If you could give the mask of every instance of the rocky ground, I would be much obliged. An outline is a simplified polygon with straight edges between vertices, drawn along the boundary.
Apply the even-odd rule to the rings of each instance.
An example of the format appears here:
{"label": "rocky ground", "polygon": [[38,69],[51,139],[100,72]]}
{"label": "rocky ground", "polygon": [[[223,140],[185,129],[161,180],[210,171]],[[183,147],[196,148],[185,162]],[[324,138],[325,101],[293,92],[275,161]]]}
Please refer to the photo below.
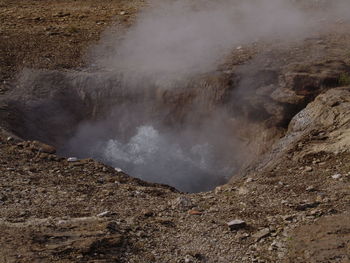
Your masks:
{"label": "rocky ground", "polygon": [[[91,159],[71,160],[56,155],[54,148],[43,143],[15,137],[13,124],[11,133],[1,128],[0,139],[0,244],[0,262],[237,262],[350,262],[350,154],[348,150],[350,145],[350,66],[349,51],[350,37],[347,24],[336,24],[333,32],[290,46],[271,47],[262,45],[237,49],[223,70],[234,75],[249,67],[249,62],[254,54],[260,54],[252,61],[254,65],[263,65],[279,76],[273,86],[258,88],[245,98],[247,105],[253,105],[269,113],[260,139],[250,141],[247,147],[255,150],[256,160],[242,170],[242,176],[233,178],[230,183],[216,188],[209,192],[190,194],[182,193],[170,187],[141,181]],[[5,100],[0,100],[1,125],[20,122],[11,122],[12,114],[5,103],[14,86],[12,80],[23,67],[52,69],[63,71],[80,68],[88,61],[84,56],[87,48],[95,43],[104,28],[111,23],[130,23],[142,1],[74,1],[66,0],[50,2],[44,6],[40,0],[12,1],[0,0],[0,53],[1,95]],[[262,103],[261,96],[269,97],[269,105]],[[241,111],[249,116],[251,107]]]}

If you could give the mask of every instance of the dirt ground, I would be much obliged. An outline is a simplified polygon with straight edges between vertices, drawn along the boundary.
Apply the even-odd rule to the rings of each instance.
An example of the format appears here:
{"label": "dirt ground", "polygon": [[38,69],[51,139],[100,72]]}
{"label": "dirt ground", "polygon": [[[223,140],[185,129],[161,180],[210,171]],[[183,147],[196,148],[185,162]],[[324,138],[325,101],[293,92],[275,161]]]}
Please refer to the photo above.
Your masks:
{"label": "dirt ground", "polygon": [[34,68],[55,69],[61,70],[82,67],[86,61],[83,59],[89,46],[98,40],[102,31],[114,22],[121,22],[126,25],[129,24],[140,6],[142,6],[142,2],[137,0],[129,1],[124,0],[80,1],[67,0],[51,1],[21,1],[0,0],[0,55],[1,59],[0,64],[0,77],[2,80],[11,78],[13,75],[24,67]]}
{"label": "dirt ground", "polygon": [[[70,162],[65,158],[55,155],[52,148],[39,142],[23,141],[1,128],[0,135],[0,262],[162,262],[222,262],[350,262],[350,157],[348,139],[350,122],[347,118],[350,99],[349,87],[343,87],[318,98],[303,111],[314,121],[304,127],[297,116],[286,126],[280,142],[256,164],[247,168],[242,177],[236,179],[209,192],[192,194],[182,193],[168,186],[143,182],[96,161],[87,159]],[[5,96],[12,88],[12,81],[24,67],[61,70],[78,69],[88,63],[87,50],[98,41],[104,29],[113,23],[120,23],[127,26],[131,24],[137,12],[145,3],[141,1],[107,0],[96,1],[70,0],[48,1],[32,0],[20,1],[0,0],[0,96]],[[296,60],[302,74],[308,74],[317,80],[325,74],[348,70],[350,35],[337,28],[334,32],[317,39],[308,39],[297,49],[276,52],[292,65]],[[260,52],[260,47],[243,53],[230,65],[234,67],[251,58],[252,54]],[[244,224],[229,227],[227,223],[235,219],[244,220]],[[321,66],[309,67],[310,63],[322,61]],[[5,108],[0,102],[0,111],[7,113]],[[298,96],[307,94],[304,88]],[[319,54],[306,58],[305,54]],[[312,94],[317,96],[327,89]],[[342,87],[350,83],[337,83]],[[325,63],[329,59],[337,62]]]}

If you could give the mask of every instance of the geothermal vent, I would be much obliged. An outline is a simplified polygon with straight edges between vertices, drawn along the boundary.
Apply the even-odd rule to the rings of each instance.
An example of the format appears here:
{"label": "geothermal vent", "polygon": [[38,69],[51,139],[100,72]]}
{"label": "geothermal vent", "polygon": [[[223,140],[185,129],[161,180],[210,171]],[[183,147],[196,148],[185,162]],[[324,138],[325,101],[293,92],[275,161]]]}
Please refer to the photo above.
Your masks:
{"label": "geothermal vent", "polygon": [[[140,13],[136,22],[122,34],[117,34],[112,30],[107,30],[99,45],[91,47],[92,64],[83,70],[66,72],[30,70],[23,71],[13,92],[6,100],[12,115],[7,124],[10,129],[25,139],[37,139],[56,146],[62,156],[84,158],[95,158],[129,174],[147,181],[167,184],[187,192],[206,191],[226,182],[254,157],[264,151],[265,144],[283,132],[292,116],[315,96],[302,94],[295,100],[281,100],[277,91],[280,86],[284,91],[289,80],[281,77],[281,68],[285,62],[267,53],[251,59],[260,47],[255,43],[278,43],[282,46],[289,40],[296,42],[320,31],[322,26],[321,22],[331,18],[330,13],[343,17],[342,1],[337,5],[328,8],[326,14],[316,9],[308,16],[295,1],[264,0],[260,1],[193,1],[182,0],[160,3],[152,2],[152,8],[146,8]],[[324,87],[322,80],[313,86],[308,84],[309,91]]]}

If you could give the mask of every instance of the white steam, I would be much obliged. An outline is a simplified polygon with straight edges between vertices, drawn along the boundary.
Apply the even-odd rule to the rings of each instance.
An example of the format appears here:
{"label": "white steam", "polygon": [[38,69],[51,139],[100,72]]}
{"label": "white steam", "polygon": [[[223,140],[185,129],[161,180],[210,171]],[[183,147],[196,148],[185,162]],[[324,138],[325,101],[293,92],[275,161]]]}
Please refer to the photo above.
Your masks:
{"label": "white steam", "polygon": [[[223,166],[223,163],[218,162],[219,159],[215,156],[213,146],[207,143],[190,145],[188,146],[181,144],[179,138],[175,139],[168,134],[164,133],[159,133],[153,126],[142,126],[137,129],[136,134],[131,137],[128,142],[123,143],[115,139],[108,140],[104,145],[98,145],[102,148],[101,157],[106,163],[117,164],[124,170],[137,177],[146,178],[150,181],[171,185],[184,191],[205,190],[209,190],[213,184],[221,183],[228,179],[235,169],[229,166]],[[207,176],[216,177],[217,179],[212,178],[209,184]],[[205,179],[206,183],[201,180]]]}
{"label": "white steam", "polygon": [[[155,78],[169,78],[181,79],[185,77],[207,72],[215,69],[225,56],[236,46],[263,40],[267,41],[299,39],[312,33],[316,33],[323,27],[324,19],[339,19],[349,16],[349,12],[344,13],[344,4],[349,11],[350,4],[342,0],[327,1],[332,3],[326,7],[322,4],[323,9],[301,8],[301,1],[283,0],[219,0],[215,1],[203,0],[178,0],[176,1],[151,1],[150,6],[140,14],[135,25],[128,30],[121,41],[116,41],[112,54],[108,53],[99,63],[104,67],[122,72],[130,77],[151,76]],[[318,3],[316,7],[320,5],[322,1],[312,1],[303,2]]]}
{"label": "white steam", "polygon": [[[222,132],[207,129],[203,131],[191,129],[187,131],[176,132],[169,130],[157,129],[151,125],[142,125],[138,127],[126,138],[122,138],[119,130],[116,135],[109,132],[101,136],[101,124],[96,126],[88,124],[81,127],[78,133],[67,145],[66,153],[73,154],[79,157],[93,157],[115,167],[120,168],[127,173],[133,176],[152,182],[167,184],[175,187],[180,190],[189,192],[209,190],[214,186],[221,184],[227,181],[235,170],[234,157],[233,151],[238,149],[239,144],[232,140],[230,142],[221,140],[228,138],[224,131]],[[224,143],[229,151],[225,152],[223,147]],[[208,131],[208,135],[203,134]],[[210,133],[213,137],[208,137]],[[234,159],[226,158],[229,156]]]}

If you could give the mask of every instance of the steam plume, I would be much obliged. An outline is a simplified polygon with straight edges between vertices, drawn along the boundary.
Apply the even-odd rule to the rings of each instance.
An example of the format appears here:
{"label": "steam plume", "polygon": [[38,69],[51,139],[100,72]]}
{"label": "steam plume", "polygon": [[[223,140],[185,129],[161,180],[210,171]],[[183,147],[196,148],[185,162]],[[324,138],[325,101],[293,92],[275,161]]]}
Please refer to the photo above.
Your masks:
{"label": "steam plume", "polygon": [[[107,69],[120,71],[129,76],[152,76],[157,79],[168,77],[179,79],[197,74],[205,73],[215,69],[222,60],[235,46],[247,44],[257,41],[267,41],[272,42],[277,39],[286,41],[307,36],[311,33],[317,33],[322,27],[326,19],[341,19],[350,15],[343,11],[348,9],[350,4],[345,1],[327,1],[333,3],[325,8],[319,10],[302,8],[298,1],[282,0],[220,0],[216,1],[202,0],[178,0],[176,1],[152,1],[149,7],[140,14],[136,23],[125,35],[121,41],[111,43],[114,48],[98,63]],[[315,3],[320,6],[320,1],[308,1],[309,4]],[[345,4],[348,8],[344,9]]]}
{"label": "steam plume", "polygon": [[[271,43],[275,41],[296,41],[322,32],[324,24],[341,19],[349,19],[349,13],[344,11],[350,9],[350,3],[344,0],[334,1],[311,1],[273,0],[220,0],[216,1],[202,0],[179,0],[175,1],[152,1],[147,9],[141,12],[136,22],[122,37],[110,35],[102,42],[105,49],[97,48],[95,62],[99,67],[116,74],[120,75],[124,86],[123,90],[142,90],[138,95],[146,99],[123,102],[113,108],[112,112],[123,112],[123,116],[112,113],[106,120],[82,125],[75,136],[66,146],[68,153],[84,156],[91,155],[115,166],[123,168],[129,173],[142,179],[170,184],[186,191],[206,190],[231,176],[236,169],[239,162],[246,154],[241,142],[232,135],[232,127],[228,123],[232,113],[213,110],[207,119],[202,119],[199,128],[185,121],[177,126],[166,126],[168,114],[155,114],[152,110],[157,102],[157,90],[189,86],[190,81],[200,75],[215,71],[224,58],[236,47],[263,41]],[[202,107],[208,102],[204,101],[193,106],[188,114],[194,119],[207,109]],[[127,133],[120,123],[127,123]],[[145,96],[149,89],[154,96]],[[218,122],[225,115],[227,121]],[[84,143],[84,148],[77,150]],[[205,89],[202,85],[197,89]]]}

